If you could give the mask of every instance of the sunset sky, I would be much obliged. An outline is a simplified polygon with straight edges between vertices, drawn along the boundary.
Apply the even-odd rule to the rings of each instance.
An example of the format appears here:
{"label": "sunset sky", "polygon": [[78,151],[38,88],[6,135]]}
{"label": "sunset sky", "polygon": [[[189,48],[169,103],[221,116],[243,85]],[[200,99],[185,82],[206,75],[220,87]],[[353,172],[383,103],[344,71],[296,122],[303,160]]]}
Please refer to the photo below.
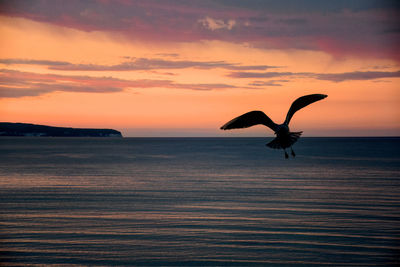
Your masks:
{"label": "sunset sky", "polygon": [[218,128],[232,118],[252,110],[262,110],[277,123],[282,123],[293,100],[300,96],[312,93],[328,94],[328,98],[313,104],[295,114],[291,123],[291,131],[304,131],[304,136],[375,136],[400,135],[400,1],[319,1],[218,0],[186,1],[182,0],[110,1],[66,1],[62,0],[20,1],[0,1],[0,122],[23,122],[56,126],[90,128],[111,128],[119,130],[126,136],[273,136],[269,129],[261,126],[235,131],[222,131]]}

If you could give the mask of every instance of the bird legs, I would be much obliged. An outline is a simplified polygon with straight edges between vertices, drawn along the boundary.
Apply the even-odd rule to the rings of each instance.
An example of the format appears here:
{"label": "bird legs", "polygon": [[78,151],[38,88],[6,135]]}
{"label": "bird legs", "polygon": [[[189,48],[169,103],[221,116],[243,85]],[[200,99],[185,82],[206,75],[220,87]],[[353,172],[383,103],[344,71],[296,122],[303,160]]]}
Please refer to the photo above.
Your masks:
{"label": "bird legs", "polygon": [[[292,148],[293,147],[289,147],[291,148],[291,153],[292,157],[295,157],[296,155]],[[285,154],[285,158],[288,159],[289,157],[288,152],[287,154],[286,149],[284,149]]]}

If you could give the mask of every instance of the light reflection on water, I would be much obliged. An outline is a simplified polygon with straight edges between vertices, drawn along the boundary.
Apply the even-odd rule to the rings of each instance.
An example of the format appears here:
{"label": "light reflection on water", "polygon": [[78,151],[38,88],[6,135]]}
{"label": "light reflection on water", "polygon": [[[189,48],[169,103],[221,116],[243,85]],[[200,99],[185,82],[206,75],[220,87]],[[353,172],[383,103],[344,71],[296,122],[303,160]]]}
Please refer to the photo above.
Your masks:
{"label": "light reflection on water", "polygon": [[397,265],[400,251],[400,138],[302,138],[295,147],[298,155],[295,159],[285,160],[282,153],[264,147],[268,140],[260,138],[210,139],[148,138],[101,139],[35,138],[0,138],[0,260],[6,265],[36,264],[119,265],[212,265],[323,265]]}

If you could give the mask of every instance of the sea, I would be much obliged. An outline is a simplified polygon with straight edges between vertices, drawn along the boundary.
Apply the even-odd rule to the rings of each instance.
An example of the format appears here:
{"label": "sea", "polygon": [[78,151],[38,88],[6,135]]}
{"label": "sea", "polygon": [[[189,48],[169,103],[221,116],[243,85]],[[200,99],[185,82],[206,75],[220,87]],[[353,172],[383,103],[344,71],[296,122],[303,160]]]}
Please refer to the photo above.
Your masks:
{"label": "sea", "polygon": [[293,146],[297,156],[285,159],[283,150],[274,150],[265,146],[272,138],[62,138],[40,137],[1,137],[0,142],[0,265],[11,266],[400,266],[400,137],[377,138],[302,138]]}

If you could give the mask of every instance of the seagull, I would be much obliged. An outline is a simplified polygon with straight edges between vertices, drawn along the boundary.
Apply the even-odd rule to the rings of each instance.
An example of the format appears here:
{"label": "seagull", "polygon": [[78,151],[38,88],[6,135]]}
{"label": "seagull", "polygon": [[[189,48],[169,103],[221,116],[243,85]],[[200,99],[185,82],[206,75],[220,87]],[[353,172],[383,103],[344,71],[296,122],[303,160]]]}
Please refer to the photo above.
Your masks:
{"label": "seagull", "polygon": [[327,95],[321,94],[311,94],[300,97],[293,102],[287,114],[285,121],[281,124],[277,124],[272,121],[264,112],[260,111],[251,111],[235,118],[223,125],[220,129],[225,130],[241,128],[247,128],[256,125],[260,124],[264,125],[268,127],[274,131],[276,136],[273,140],[265,145],[274,149],[283,149],[285,153],[286,160],[289,156],[285,149],[290,147],[292,156],[295,157],[295,154],[292,147],[294,143],[298,140],[302,133],[303,132],[290,132],[289,127],[289,123],[291,119],[295,112],[305,107],[310,104],[323,99],[327,97]]}

